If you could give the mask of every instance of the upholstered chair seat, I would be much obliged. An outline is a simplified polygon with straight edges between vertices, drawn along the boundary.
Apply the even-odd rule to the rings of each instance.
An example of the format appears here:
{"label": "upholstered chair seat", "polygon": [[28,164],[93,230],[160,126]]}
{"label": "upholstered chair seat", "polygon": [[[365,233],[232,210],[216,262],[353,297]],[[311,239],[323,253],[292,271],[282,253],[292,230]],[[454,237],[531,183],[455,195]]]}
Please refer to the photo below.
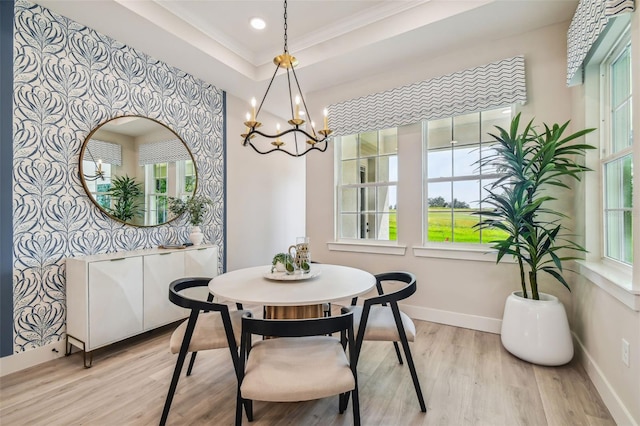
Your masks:
{"label": "upholstered chair seat", "polygon": [[[252,347],[245,371],[245,375],[241,387],[241,393],[244,398],[253,400],[279,402],[291,402],[318,399],[352,391],[356,384],[348,360],[339,340],[328,336],[303,337],[268,339],[256,342]],[[296,360],[295,364],[290,363],[292,359]]]}
{"label": "upholstered chair seat", "polygon": [[[219,312],[208,312],[199,314],[187,352],[197,352],[203,350],[222,348],[228,347],[228,342],[222,318]],[[170,340],[170,351],[174,354],[178,353],[182,344],[187,326],[189,320],[185,320],[176,329],[173,333]],[[229,311],[229,313],[236,342],[236,345],[240,346],[241,326],[241,321],[242,315],[248,312],[247,310]]]}
{"label": "upholstered chair seat", "polygon": [[[397,326],[390,306],[373,305],[371,307],[363,339],[367,341],[401,341]],[[404,312],[400,311],[400,315],[405,332],[408,341],[413,342],[415,339],[416,330],[414,322]],[[362,306],[350,306],[346,308],[354,313],[354,331],[356,335],[358,334],[363,308]]]}

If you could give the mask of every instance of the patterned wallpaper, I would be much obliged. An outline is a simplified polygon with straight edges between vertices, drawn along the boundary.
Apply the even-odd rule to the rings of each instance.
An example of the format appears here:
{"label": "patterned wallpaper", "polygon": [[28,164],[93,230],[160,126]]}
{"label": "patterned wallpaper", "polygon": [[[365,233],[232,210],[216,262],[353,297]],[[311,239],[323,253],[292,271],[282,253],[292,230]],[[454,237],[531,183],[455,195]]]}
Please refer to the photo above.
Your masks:
{"label": "patterned wallpaper", "polygon": [[79,155],[82,143],[91,130],[102,122],[117,116],[132,114],[148,116],[166,124],[180,136],[191,149],[197,164],[199,180],[198,191],[210,197],[216,203],[204,223],[205,241],[224,246],[224,144],[223,137],[224,115],[224,93],[212,86],[84,26],[24,0],[15,3],[13,151],[13,221],[14,243],[13,263],[14,353],[42,346],[62,339],[65,331],[65,257],[153,247],[169,241],[187,240],[187,222],[150,228],[136,228],[113,221],[97,209],[86,196],[79,178]]}

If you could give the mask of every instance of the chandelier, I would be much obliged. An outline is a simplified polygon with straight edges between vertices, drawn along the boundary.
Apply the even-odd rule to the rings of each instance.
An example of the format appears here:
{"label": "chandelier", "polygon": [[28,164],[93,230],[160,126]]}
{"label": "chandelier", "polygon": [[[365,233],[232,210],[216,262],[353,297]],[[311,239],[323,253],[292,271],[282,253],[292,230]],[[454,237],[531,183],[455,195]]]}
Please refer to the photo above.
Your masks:
{"label": "chandelier", "polygon": [[87,181],[94,181],[100,179],[104,181],[105,179],[105,173],[102,168],[102,162],[101,158],[96,161],[87,145],[87,152],[91,160],[94,164],[95,168],[95,172],[92,176],[85,173],[82,174],[83,178]]}
{"label": "chandelier", "polygon": [[[294,157],[300,157],[313,150],[326,151],[329,136],[332,132],[328,127],[328,118],[326,108],[324,112],[323,128],[316,130],[315,125],[311,118],[298,81],[294,68],[298,63],[297,59],[289,54],[287,43],[287,1],[284,0],[284,50],[282,54],[275,57],[273,61],[276,67],[262,100],[256,111],[256,102],[255,98],[251,100],[251,113],[247,113],[245,122],[246,130],[241,136],[243,137],[243,146],[250,146],[260,154],[267,154],[273,152],[282,152]],[[281,131],[279,122],[276,126],[276,134],[265,133],[258,129],[263,125],[257,119],[280,67],[286,70],[288,91],[288,101],[292,118],[288,120],[289,127]],[[293,81],[298,94],[294,97],[292,86]],[[306,122],[302,116],[308,117]],[[306,127],[301,127],[306,123]]]}

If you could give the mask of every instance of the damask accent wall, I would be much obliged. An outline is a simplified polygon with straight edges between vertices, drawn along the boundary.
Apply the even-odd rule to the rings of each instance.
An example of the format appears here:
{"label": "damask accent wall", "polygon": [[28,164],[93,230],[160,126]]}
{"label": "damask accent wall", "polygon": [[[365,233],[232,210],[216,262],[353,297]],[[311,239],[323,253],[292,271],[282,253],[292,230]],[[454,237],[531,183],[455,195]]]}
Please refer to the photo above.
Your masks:
{"label": "damask accent wall", "polygon": [[206,242],[217,244],[221,248],[220,269],[224,263],[224,161],[224,117],[225,94],[211,85],[91,29],[24,0],[15,2],[14,40],[13,143],[13,350],[18,353],[63,339],[65,330],[65,257],[146,248],[173,241],[185,241],[189,232],[186,222],[150,228],[131,227],[112,220],[98,210],[85,194],[78,173],[80,147],[90,131],[102,122],[117,116],[133,114],[147,116],[166,124],[184,140],[195,157],[199,177],[198,192],[211,198],[216,205],[206,218],[203,228]]}

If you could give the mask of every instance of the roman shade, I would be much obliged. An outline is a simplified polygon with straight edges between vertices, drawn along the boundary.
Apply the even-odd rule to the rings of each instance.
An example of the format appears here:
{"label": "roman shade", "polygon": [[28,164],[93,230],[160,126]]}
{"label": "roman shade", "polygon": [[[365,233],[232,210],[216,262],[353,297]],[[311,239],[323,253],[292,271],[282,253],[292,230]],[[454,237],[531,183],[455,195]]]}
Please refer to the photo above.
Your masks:
{"label": "roman shade", "polygon": [[99,160],[106,164],[110,164],[118,166],[122,166],[122,158],[121,145],[114,143],[91,139],[87,145],[87,153],[89,154],[87,158],[91,158],[92,162],[97,162]]}
{"label": "roman shade", "polygon": [[174,162],[184,160],[190,160],[191,156],[181,141],[177,139],[173,139],[171,140],[142,144],[139,148],[139,165],[142,166],[149,164],[153,164]]}
{"label": "roman shade", "polygon": [[635,8],[634,0],[580,0],[568,30],[567,37],[567,86],[582,84],[583,80],[583,65],[594,47],[598,42],[599,38],[604,32],[611,19],[622,14],[633,12]]}
{"label": "roman shade", "polygon": [[524,56],[521,55],[401,87],[330,105],[328,108],[331,119],[330,127],[334,130],[334,136],[340,136],[393,127],[434,119],[469,113],[526,101],[525,67]]}

